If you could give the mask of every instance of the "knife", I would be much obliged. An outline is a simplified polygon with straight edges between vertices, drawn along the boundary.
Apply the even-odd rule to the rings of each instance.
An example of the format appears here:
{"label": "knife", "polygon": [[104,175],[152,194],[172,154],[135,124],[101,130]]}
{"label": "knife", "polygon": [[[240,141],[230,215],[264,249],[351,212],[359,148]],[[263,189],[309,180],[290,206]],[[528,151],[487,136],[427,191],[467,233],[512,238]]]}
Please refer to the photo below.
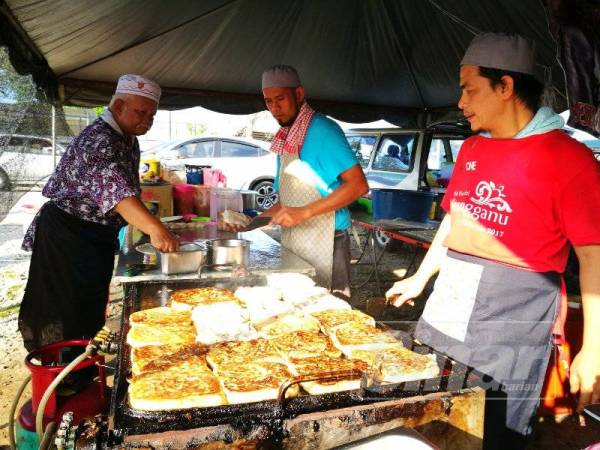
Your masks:
{"label": "knife", "polygon": [[252,220],[246,227],[241,230],[243,232],[249,231],[266,226],[271,221],[271,217],[267,216],[257,216],[252,219]]}

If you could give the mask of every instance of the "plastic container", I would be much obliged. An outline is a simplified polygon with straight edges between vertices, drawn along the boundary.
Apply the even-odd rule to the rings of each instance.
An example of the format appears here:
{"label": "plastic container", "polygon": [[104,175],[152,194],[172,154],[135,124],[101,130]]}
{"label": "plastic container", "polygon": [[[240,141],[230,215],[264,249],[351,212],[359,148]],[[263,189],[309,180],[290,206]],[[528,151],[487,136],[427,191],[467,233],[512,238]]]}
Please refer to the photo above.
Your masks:
{"label": "plastic container", "polygon": [[218,187],[225,188],[227,184],[227,177],[223,174],[221,170],[217,169],[208,168],[204,168],[202,172],[203,172],[203,184],[213,187]]}
{"label": "plastic container", "polygon": [[427,221],[436,194],[432,192],[388,189],[372,189],[372,196],[373,220],[401,218],[410,221],[423,222]]}
{"label": "plastic container", "polygon": [[239,212],[242,212],[243,208],[243,200],[240,191],[223,188],[215,188],[211,190],[210,203],[210,213],[211,221],[216,222],[218,218],[218,213],[225,211],[227,209]]}
{"label": "plastic container", "polygon": [[146,159],[141,161],[139,170],[141,181],[149,181],[151,182],[159,179],[161,174],[161,170],[160,161],[153,159]]}
{"label": "plastic container", "polygon": [[195,214],[199,216],[204,217],[210,216],[210,210],[211,188],[208,186],[201,185],[195,186],[194,201],[194,210]]}
{"label": "plastic container", "polygon": [[179,184],[177,185],[173,185],[173,193],[174,215],[194,214],[194,202],[196,191],[196,186],[188,184]]}
{"label": "plastic container", "polygon": [[212,167],[209,165],[195,165],[185,164],[186,178],[186,183],[193,185],[200,185],[204,184],[203,169],[209,169]]}

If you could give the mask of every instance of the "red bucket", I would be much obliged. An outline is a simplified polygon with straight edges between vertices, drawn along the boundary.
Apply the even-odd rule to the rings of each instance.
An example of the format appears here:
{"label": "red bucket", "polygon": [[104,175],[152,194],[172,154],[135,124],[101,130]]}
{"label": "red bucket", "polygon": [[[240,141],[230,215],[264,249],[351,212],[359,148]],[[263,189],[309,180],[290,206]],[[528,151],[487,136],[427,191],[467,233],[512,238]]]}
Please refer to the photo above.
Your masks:
{"label": "red bucket", "polygon": [[[32,403],[32,412],[36,414],[41,400],[47,388],[59,374],[76,356],[72,357],[73,353],[82,353],[90,340],[81,339],[79,340],[66,340],[44,346],[29,353],[25,359],[25,364],[31,373]],[[97,367],[98,378],[97,387],[98,391],[96,395],[100,405],[104,404],[106,384],[103,366],[105,357],[99,355],[81,361],[70,373],[72,374],[93,366]],[[55,391],[50,397],[46,405],[44,416],[55,420],[59,418],[57,412],[57,397]],[[39,363],[32,361],[36,359]],[[74,393],[73,397],[78,396]]]}

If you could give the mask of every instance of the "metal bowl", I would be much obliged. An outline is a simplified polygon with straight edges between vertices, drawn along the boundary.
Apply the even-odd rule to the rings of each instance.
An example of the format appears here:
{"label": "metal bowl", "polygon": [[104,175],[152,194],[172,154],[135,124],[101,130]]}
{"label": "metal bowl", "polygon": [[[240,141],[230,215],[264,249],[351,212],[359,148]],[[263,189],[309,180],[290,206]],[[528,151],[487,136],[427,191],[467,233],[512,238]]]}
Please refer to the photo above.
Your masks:
{"label": "metal bowl", "polygon": [[179,247],[179,251],[167,253],[160,252],[160,264],[162,273],[168,275],[188,273],[197,272],[202,265],[206,264],[207,258],[207,250],[198,245],[194,244],[184,244]]}
{"label": "metal bowl", "polygon": [[216,239],[214,240],[207,241],[208,253],[208,259],[212,265],[247,265],[249,257],[250,241],[243,239]]}

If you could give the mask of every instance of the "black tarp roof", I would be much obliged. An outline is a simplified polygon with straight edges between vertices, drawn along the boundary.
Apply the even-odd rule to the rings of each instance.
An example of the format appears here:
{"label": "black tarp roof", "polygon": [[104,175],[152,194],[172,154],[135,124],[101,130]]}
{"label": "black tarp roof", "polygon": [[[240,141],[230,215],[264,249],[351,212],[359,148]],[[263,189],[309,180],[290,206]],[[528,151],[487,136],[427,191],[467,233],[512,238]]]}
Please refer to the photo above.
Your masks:
{"label": "black tarp roof", "polygon": [[[557,91],[564,92],[564,76],[556,60],[556,45],[549,32],[544,8],[540,0],[142,0],[0,0],[0,45],[7,45],[15,68],[22,73],[31,73],[50,98],[68,105],[102,105],[108,102],[117,78],[124,73],[139,73],[157,81],[164,89],[160,108],[175,109],[199,105],[216,111],[228,113],[249,113],[264,109],[260,91],[260,75],[267,66],[280,63],[291,64],[298,69],[311,104],[321,111],[344,121],[363,122],[384,118],[394,123],[416,124],[419,119],[438,119],[448,111],[455,112],[458,95],[458,66],[464,50],[475,33],[486,31],[516,32],[537,41],[540,78],[549,73]],[[558,95],[559,107],[566,108],[565,97]]]}

